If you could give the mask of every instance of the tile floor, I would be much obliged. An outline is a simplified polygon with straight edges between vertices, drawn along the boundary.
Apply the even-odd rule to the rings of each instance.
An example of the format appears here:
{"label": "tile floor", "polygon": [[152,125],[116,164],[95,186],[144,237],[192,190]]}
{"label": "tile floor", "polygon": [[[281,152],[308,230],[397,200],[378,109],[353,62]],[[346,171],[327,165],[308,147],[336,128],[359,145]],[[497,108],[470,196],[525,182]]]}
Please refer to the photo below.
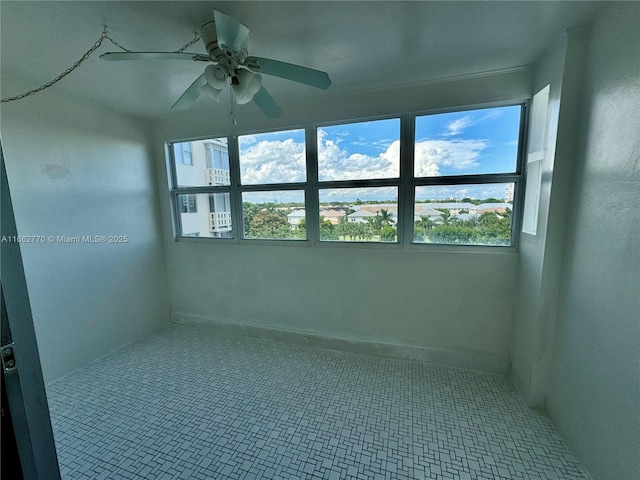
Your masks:
{"label": "tile floor", "polygon": [[154,479],[374,479],[584,479],[589,478],[544,415],[526,408],[502,376],[402,360],[329,350],[220,333],[205,328],[176,326],[126,347],[47,386],[47,391],[63,479]]}

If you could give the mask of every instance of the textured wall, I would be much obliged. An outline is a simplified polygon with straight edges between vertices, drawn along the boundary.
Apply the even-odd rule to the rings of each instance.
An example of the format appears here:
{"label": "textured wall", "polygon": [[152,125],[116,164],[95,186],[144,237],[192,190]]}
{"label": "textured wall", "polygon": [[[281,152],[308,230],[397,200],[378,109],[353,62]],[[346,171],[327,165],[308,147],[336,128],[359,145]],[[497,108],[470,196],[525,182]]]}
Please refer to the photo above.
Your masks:
{"label": "textured wall", "polygon": [[640,170],[639,166],[640,144],[640,35],[639,31],[640,5],[635,3],[609,5],[594,22],[590,35],[583,91],[573,195],[570,202],[564,267],[547,405],[549,414],[566,436],[593,476],[598,479],[635,479],[640,471],[640,292]]}
{"label": "textured wall", "polygon": [[[166,273],[159,224],[155,170],[149,152],[148,127],[136,121],[87,106],[48,91],[24,100],[3,105],[1,130],[18,231],[21,235],[54,236],[56,240],[41,244],[23,244],[22,252],[45,381],[50,381],[88,363],[117,348],[168,324],[169,320]],[[56,241],[58,236],[79,236],[84,235],[127,235],[127,243],[64,243]]]}

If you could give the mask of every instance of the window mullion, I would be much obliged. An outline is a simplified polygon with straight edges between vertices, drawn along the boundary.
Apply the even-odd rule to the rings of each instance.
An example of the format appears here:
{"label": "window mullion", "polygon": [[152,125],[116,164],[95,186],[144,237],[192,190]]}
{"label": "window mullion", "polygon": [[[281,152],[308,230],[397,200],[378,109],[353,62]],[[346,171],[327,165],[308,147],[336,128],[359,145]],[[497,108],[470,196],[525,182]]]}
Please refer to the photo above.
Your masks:
{"label": "window mullion", "polygon": [[315,245],[319,240],[319,202],[318,179],[318,159],[317,136],[317,129],[314,127],[306,127],[305,132],[306,164],[306,175],[307,181],[305,189],[305,221],[307,234],[307,238],[311,245]]}
{"label": "window mullion", "polygon": [[413,234],[413,173],[414,157],[415,123],[412,116],[404,115],[401,119],[400,165],[400,188],[398,202],[398,219],[400,223],[398,227],[398,242],[405,247],[412,242]]}
{"label": "window mullion", "polygon": [[180,213],[180,209],[178,199],[179,192],[174,189],[171,193],[172,199],[172,207],[174,218],[175,218],[174,227],[175,234],[174,239],[180,238],[182,230],[182,218]]}
{"label": "window mullion", "polygon": [[240,181],[239,150],[237,136],[228,136],[228,148],[230,175],[230,195],[232,226],[235,226],[235,233],[234,237],[236,242],[243,238],[244,230],[242,206],[241,194],[239,189]]}

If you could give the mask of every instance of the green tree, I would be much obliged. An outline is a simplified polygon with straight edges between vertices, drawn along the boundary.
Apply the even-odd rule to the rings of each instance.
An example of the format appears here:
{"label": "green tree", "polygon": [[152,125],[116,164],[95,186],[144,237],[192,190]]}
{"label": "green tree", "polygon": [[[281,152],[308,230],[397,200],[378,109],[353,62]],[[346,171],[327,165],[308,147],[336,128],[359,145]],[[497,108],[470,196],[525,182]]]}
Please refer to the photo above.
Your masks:
{"label": "green tree", "polygon": [[366,220],[366,224],[368,228],[372,235],[375,234],[379,234],[380,231],[382,227],[379,216],[374,216],[376,217],[367,217]]}
{"label": "green tree", "polygon": [[301,218],[294,232],[296,238],[305,239],[306,239],[306,220],[305,218]]}
{"label": "green tree", "polygon": [[260,238],[267,239],[290,238],[295,237],[291,230],[286,216],[282,212],[275,210],[270,210],[262,209],[254,215],[245,227],[245,236],[248,238]]}
{"label": "green tree", "polygon": [[421,215],[419,220],[414,223],[414,240],[419,241],[425,240],[428,235],[428,232],[435,226],[435,222],[427,216]]}
{"label": "green tree", "polygon": [[478,233],[476,229],[464,226],[445,224],[434,227],[430,232],[429,239],[432,243],[455,244],[475,244]]}
{"label": "green tree", "polygon": [[480,217],[478,221],[478,232],[481,238],[482,243],[497,244],[507,244],[510,242],[511,230],[511,215],[507,213],[501,216],[494,212],[485,212]]}
{"label": "green tree", "polygon": [[383,226],[380,233],[380,237],[381,241],[386,241],[391,242],[396,241],[396,239],[397,233],[396,228],[390,225],[387,225]]}
{"label": "green tree", "polygon": [[379,215],[380,219],[380,223],[382,227],[390,226],[394,223],[395,223],[389,211],[384,209],[382,209],[375,215]]}
{"label": "green tree", "polygon": [[443,225],[448,225],[450,222],[451,218],[451,214],[449,210],[445,209],[438,209],[438,210],[443,213],[440,214],[441,220]]}
{"label": "green tree", "polygon": [[321,240],[338,240],[339,238],[334,225],[328,220],[321,216],[320,219],[320,236]]}
{"label": "green tree", "polygon": [[255,215],[261,209],[257,205],[249,202],[243,202],[243,218],[245,234],[246,236],[250,224],[252,221]]}

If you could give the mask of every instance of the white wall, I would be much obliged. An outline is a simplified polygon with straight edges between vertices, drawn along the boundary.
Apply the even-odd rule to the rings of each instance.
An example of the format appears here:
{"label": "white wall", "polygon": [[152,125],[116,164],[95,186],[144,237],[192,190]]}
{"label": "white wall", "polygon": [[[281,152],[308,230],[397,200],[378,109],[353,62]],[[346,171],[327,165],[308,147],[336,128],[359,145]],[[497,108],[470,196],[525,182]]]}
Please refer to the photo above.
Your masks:
{"label": "white wall", "polygon": [[[473,252],[448,248],[423,252],[359,248],[258,245],[226,245],[198,242],[174,241],[171,228],[170,197],[166,175],[160,180],[166,251],[172,311],[198,322],[230,322],[360,341],[412,346],[440,353],[432,357],[467,367],[506,372],[509,367],[509,347],[515,288],[517,253],[488,249]],[[238,126],[233,126],[224,105],[211,105],[222,113],[202,117],[156,123],[156,159],[159,168],[166,172],[163,143],[167,141],[200,136],[218,136],[233,132],[303,125],[308,122],[319,122],[498,101],[527,99],[530,95],[530,71],[516,70],[508,73],[475,77],[446,82],[332,96],[321,101],[313,98],[304,104],[288,104],[281,100],[285,115],[276,121],[265,121],[259,113],[248,109],[238,110]]]}
{"label": "white wall", "polygon": [[630,3],[609,5],[598,17],[591,30],[583,87],[573,191],[569,204],[568,229],[555,337],[547,402],[548,413],[563,433],[595,479],[636,479],[640,470],[640,170],[639,164],[640,140],[640,35],[639,31],[640,3]]}
{"label": "white wall", "polygon": [[534,200],[538,202],[536,233],[532,235],[523,233],[521,237],[517,282],[518,290],[514,322],[514,333],[511,348],[512,367],[511,376],[514,383],[529,405],[536,408],[544,408],[557,310],[559,284],[561,276],[567,213],[569,207],[575,151],[575,139],[579,114],[579,104],[586,39],[586,28],[580,27],[572,29],[556,42],[534,65],[533,93],[537,92],[549,85],[548,108],[543,138],[544,156],[542,163],[539,196],[530,195],[526,201]]}
{"label": "white wall", "polygon": [[[23,244],[22,252],[45,381],[51,381],[169,323],[166,276],[157,203],[156,174],[149,150],[149,129],[143,123],[59,96],[52,89],[24,100],[3,104],[1,131],[18,232],[22,235],[66,236],[87,235],[127,235],[128,243],[68,244],[49,242],[42,244]],[[3,74],[3,87],[13,80]],[[16,83],[9,91],[21,91],[20,84]]]}

